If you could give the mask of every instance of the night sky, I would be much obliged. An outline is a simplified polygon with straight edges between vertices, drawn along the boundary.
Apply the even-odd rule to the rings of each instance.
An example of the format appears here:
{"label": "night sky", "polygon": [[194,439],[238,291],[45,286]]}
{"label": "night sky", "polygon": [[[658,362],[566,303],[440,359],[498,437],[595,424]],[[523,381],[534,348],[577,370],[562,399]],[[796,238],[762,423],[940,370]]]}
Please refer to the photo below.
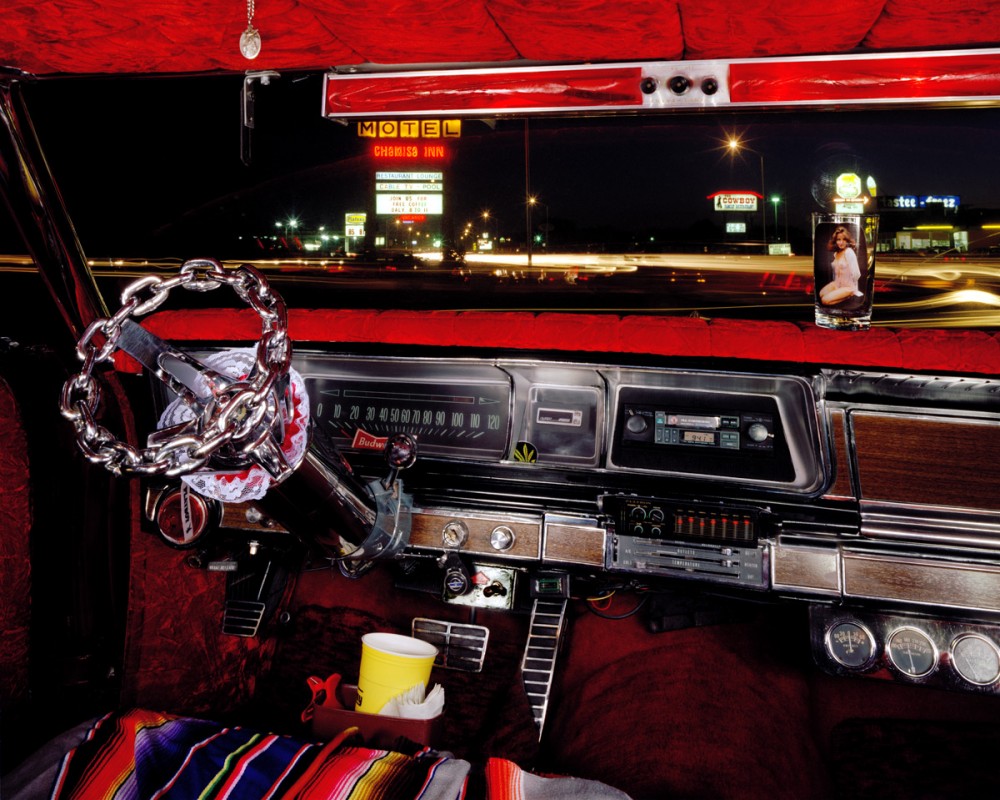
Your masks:
{"label": "night sky", "polygon": [[[210,231],[219,238],[270,231],[279,217],[295,215],[304,227],[342,224],[345,212],[363,210],[374,166],[354,128],[320,118],[320,82],[314,77],[296,80],[284,76],[258,92],[251,167],[240,162],[240,77],[160,80],[123,85],[121,81],[66,81],[27,87],[26,94],[39,134],[88,252],[106,251],[111,256],[152,234],[163,249],[180,230]],[[685,230],[705,220],[723,224],[706,196],[720,190],[761,190],[761,155],[767,196],[781,195],[777,227],[808,228],[811,213],[824,209],[813,195],[826,177],[845,170],[876,178],[879,194],[950,194],[976,207],[1000,208],[1000,150],[995,145],[1000,127],[1000,109],[906,110],[890,109],[876,111],[774,112],[769,114],[690,112],[626,118],[533,119],[529,124],[530,192],[539,198],[535,221],[548,217],[554,239],[564,231],[626,231]],[[524,121],[464,121],[461,139],[449,142],[445,202],[456,226],[489,210],[504,231],[523,233],[525,188]],[[733,157],[724,145],[728,136],[738,136],[748,149]],[[769,205],[767,224],[774,231],[773,207]]]}

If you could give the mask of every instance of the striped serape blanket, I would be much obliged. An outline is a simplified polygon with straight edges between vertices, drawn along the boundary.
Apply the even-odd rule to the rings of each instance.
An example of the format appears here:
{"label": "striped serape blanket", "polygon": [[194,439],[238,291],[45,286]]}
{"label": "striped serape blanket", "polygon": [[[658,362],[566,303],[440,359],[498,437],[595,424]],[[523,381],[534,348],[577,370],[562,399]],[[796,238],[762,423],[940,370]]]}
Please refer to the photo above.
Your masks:
{"label": "striped serape blanket", "polygon": [[459,800],[464,797],[470,763],[427,749],[413,756],[351,745],[353,728],[328,743],[319,744],[251,729],[142,710],[105,715],[92,727],[84,741],[64,757],[52,793],[53,800],[167,800],[220,799],[356,800],[381,799]]}
{"label": "striped serape blanket", "polygon": [[[600,782],[563,776],[541,776],[526,771],[507,759],[492,757],[476,768],[470,780],[470,762],[426,748],[413,755],[359,746],[356,728],[349,728],[329,742],[320,743],[243,727],[143,710],[110,713],[92,724],[81,742],[61,759],[50,797],[55,800],[266,800],[484,800],[630,800],[626,794]],[[38,795],[13,793],[15,800]]]}

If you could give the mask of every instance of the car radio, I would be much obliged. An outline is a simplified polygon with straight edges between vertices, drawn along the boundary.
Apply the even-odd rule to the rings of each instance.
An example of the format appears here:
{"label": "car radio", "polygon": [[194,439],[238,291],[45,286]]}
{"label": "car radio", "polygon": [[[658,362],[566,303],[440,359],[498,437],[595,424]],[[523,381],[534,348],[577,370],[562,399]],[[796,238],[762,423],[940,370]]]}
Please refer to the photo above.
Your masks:
{"label": "car radio", "polygon": [[621,467],[642,470],[781,482],[793,480],[794,468],[783,430],[778,404],[773,396],[748,394],[739,396],[668,388],[623,387],[619,395],[615,436],[612,446],[612,462]]}

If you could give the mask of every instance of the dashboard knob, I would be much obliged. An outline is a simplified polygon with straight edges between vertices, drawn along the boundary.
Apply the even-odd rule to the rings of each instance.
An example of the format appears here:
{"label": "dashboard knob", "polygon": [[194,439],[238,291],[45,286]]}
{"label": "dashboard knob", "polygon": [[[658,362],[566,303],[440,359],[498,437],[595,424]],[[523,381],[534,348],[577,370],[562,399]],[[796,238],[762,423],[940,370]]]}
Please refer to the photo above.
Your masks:
{"label": "dashboard knob", "polygon": [[749,437],[756,442],[762,442],[768,439],[770,435],[768,428],[763,424],[759,423],[755,423],[750,425],[747,431]]}
{"label": "dashboard knob", "polygon": [[417,444],[415,438],[406,433],[397,433],[390,437],[387,442],[384,455],[389,466],[395,469],[405,469],[413,465],[417,458]]}
{"label": "dashboard knob", "polygon": [[632,415],[627,420],[626,427],[629,432],[636,434],[640,434],[646,431],[648,427],[648,423],[644,417],[639,415]]}
{"label": "dashboard knob", "polygon": [[516,537],[513,530],[508,525],[499,525],[492,530],[490,537],[490,544],[495,550],[502,551],[507,551],[513,546]]}

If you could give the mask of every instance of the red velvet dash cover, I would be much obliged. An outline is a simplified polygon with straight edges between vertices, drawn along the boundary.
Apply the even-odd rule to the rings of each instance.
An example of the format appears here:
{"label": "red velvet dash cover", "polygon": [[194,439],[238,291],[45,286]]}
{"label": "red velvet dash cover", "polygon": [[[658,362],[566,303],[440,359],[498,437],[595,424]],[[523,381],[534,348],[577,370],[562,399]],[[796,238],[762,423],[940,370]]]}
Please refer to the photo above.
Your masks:
{"label": "red velvet dash cover", "polygon": [[[806,323],[678,317],[632,316],[551,312],[536,314],[526,312],[374,310],[290,310],[289,331],[294,343],[359,343],[468,348],[495,351],[545,351],[569,353],[631,353],[665,357],[729,359],[924,372],[940,372],[991,375],[1000,374],[1000,334],[959,330],[915,330],[880,328],[860,332],[830,331]],[[185,341],[255,342],[260,336],[260,321],[254,310],[204,310],[158,312],[143,322],[154,333],[168,340]],[[119,369],[136,368],[119,358]]]}

